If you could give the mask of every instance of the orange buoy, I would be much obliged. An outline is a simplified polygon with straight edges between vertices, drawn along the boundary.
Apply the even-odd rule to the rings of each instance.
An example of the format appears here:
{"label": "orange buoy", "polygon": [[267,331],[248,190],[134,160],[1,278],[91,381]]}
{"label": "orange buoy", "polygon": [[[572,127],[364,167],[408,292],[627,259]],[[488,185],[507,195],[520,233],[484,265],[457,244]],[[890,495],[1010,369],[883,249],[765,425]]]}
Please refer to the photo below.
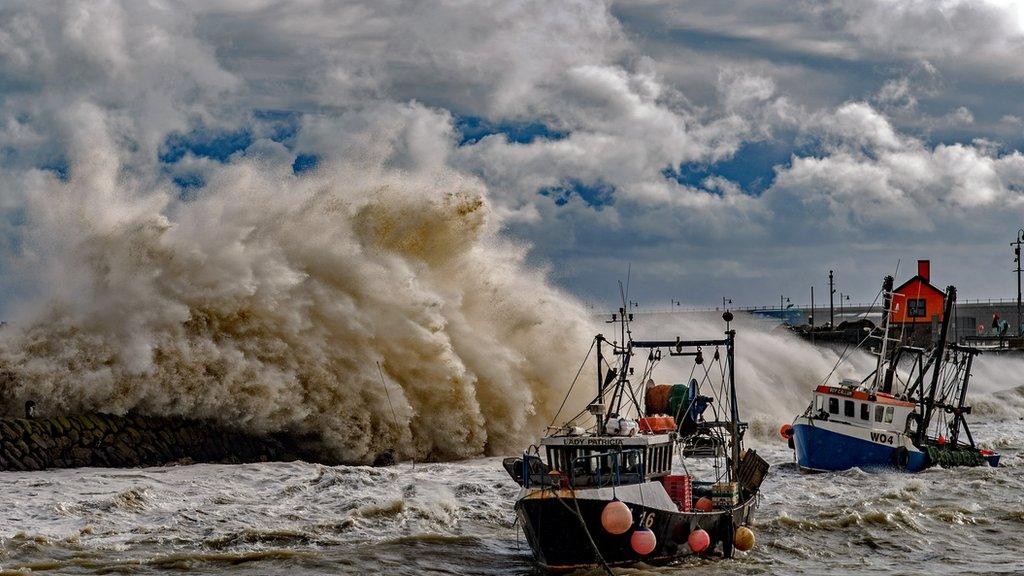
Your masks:
{"label": "orange buoy", "polygon": [[687,540],[689,547],[693,553],[701,553],[708,549],[710,542],[710,536],[704,529],[697,529],[690,533]]}
{"label": "orange buoy", "polygon": [[655,534],[649,528],[641,527],[633,532],[630,541],[633,551],[640,555],[646,555],[651,553],[655,549],[657,542]]}
{"label": "orange buoy", "polygon": [[706,497],[702,497],[697,500],[695,505],[696,509],[701,512],[711,512],[713,509],[713,504],[712,500]]}
{"label": "orange buoy", "polygon": [[754,547],[755,543],[755,536],[751,529],[745,526],[741,526],[735,531],[734,538],[734,547],[741,551],[748,551]]}
{"label": "orange buoy", "polygon": [[629,530],[633,523],[632,513],[628,506],[622,502],[616,499],[608,503],[604,508],[601,515],[601,523],[603,528],[612,535],[620,535],[625,533]]}
{"label": "orange buoy", "polygon": [[788,440],[792,438],[794,433],[792,424],[786,423],[781,426],[779,431],[782,438]]}

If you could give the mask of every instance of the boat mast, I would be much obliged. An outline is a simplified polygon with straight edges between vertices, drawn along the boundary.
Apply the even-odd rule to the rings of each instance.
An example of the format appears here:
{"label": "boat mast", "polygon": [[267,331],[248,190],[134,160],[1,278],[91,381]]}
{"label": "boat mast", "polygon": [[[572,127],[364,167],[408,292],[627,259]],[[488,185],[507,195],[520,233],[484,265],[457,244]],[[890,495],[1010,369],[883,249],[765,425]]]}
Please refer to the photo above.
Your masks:
{"label": "boat mast", "polygon": [[952,315],[952,309],[956,299],[956,289],[953,285],[947,287],[943,319],[940,331],[940,335],[933,354],[933,374],[928,397],[923,406],[924,413],[922,421],[917,431],[917,443],[920,444],[930,423],[933,414],[938,382],[945,352],[950,319]]}
{"label": "boat mast", "polygon": [[[597,403],[604,405],[604,376],[602,372],[602,344],[604,337],[600,334],[596,336],[597,366],[597,378],[598,392]],[[597,422],[597,435],[601,435],[605,426],[603,415],[595,414]]]}
{"label": "boat mast", "polygon": [[732,455],[730,469],[730,481],[735,481],[738,477],[738,469],[740,457],[739,416],[738,402],[736,394],[734,356],[735,329],[726,331],[726,343],[727,359],[729,367],[730,405],[731,418],[730,431],[732,438]]}
{"label": "boat mast", "polygon": [[961,425],[966,433],[971,448],[975,447],[973,439],[964,415],[970,412],[970,408],[964,406],[974,357],[976,351],[972,348],[962,348],[954,345],[954,349],[964,352],[967,356],[965,364],[963,380],[959,396],[957,405],[954,409],[954,423],[952,428],[951,441],[953,446],[957,447]]}
{"label": "boat mast", "polygon": [[892,276],[886,275],[883,281],[883,307],[882,330],[882,344],[878,358],[875,373],[875,379],[872,389],[878,390],[884,374],[883,370],[886,360],[889,337],[890,319],[892,300],[893,285],[894,281]]}

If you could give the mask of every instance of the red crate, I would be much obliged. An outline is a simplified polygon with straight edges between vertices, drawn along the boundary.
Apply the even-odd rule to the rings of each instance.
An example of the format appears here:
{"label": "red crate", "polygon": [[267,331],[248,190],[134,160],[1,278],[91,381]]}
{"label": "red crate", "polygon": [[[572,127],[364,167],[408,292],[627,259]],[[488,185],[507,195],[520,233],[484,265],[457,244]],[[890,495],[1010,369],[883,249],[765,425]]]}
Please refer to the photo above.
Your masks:
{"label": "red crate", "polygon": [[672,501],[675,502],[680,511],[687,512],[691,511],[692,501],[692,478],[687,475],[668,475],[661,478],[661,481]]}

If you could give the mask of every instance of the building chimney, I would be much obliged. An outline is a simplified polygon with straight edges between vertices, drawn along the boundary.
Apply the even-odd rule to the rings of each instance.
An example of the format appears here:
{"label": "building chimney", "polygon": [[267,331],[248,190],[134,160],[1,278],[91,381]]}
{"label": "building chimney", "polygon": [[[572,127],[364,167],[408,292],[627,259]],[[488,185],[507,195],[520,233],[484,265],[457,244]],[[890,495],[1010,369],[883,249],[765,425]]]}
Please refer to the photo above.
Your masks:
{"label": "building chimney", "polygon": [[930,260],[918,260],[918,276],[922,277],[925,282],[930,282]]}

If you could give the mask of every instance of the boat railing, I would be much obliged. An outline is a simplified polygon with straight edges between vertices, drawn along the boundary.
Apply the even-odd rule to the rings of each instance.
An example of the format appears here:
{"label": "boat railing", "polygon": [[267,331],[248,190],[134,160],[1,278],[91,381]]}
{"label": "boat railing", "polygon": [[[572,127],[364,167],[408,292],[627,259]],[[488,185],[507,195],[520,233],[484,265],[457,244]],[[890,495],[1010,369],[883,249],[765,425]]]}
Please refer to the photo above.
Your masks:
{"label": "boat railing", "polygon": [[[628,450],[611,451],[579,456],[573,459],[570,474],[570,484],[575,487],[583,485],[601,487],[606,486],[605,477],[613,487],[623,484],[633,484],[642,482],[645,477],[644,473],[643,450],[637,449],[626,449]],[[592,472],[588,471],[584,474],[577,475],[578,465],[586,463],[591,460],[597,461]],[[626,456],[635,456],[636,469],[623,471],[623,461]],[[602,475],[603,460],[609,462],[610,466]]]}
{"label": "boat railing", "polygon": [[531,481],[532,477],[537,476],[538,478],[537,484],[546,484],[547,475],[543,474],[538,474],[532,473],[532,469],[530,465],[531,460],[540,464],[543,469],[543,461],[540,456],[524,453],[522,460],[522,476],[524,488],[529,488],[531,485]]}

